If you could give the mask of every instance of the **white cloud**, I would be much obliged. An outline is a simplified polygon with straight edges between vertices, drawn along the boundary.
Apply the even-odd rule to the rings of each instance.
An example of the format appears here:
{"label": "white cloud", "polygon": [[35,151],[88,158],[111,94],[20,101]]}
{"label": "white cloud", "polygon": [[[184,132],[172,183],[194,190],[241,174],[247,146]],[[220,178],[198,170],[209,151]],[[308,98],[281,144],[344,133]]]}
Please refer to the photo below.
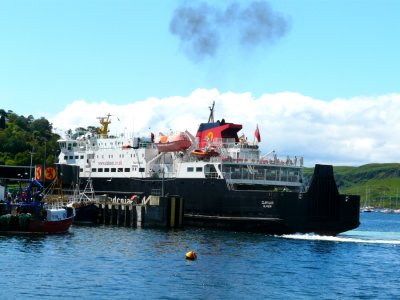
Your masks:
{"label": "white cloud", "polygon": [[221,93],[217,90],[198,89],[186,97],[150,98],[125,105],[114,105],[107,101],[92,103],[82,100],[74,101],[52,119],[53,126],[59,130],[65,130],[98,125],[97,117],[103,116],[109,113],[115,116],[110,127],[111,132],[139,132],[144,134],[163,132],[188,130],[195,135],[199,123],[207,122],[209,113],[208,107],[215,101],[215,120],[224,118],[228,122],[243,124],[243,131],[252,142],[256,125],[259,125],[262,138],[261,148],[262,152],[268,152],[274,149],[282,155],[303,156],[306,165],[310,166],[316,163],[326,163],[338,165],[357,165],[376,162],[394,162],[399,160],[400,139],[397,138],[400,131],[400,94],[393,94],[371,97],[356,97],[348,99],[335,99],[331,101],[318,100],[297,93],[285,92],[274,94],[267,94],[255,99],[251,93]]}

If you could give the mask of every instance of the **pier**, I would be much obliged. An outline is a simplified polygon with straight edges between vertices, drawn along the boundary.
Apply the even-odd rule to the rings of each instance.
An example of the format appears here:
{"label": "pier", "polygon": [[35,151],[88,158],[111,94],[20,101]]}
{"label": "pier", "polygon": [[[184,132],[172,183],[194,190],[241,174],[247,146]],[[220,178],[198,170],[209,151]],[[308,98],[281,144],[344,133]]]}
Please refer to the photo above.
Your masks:
{"label": "pier", "polygon": [[184,198],[177,196],[170,196],[166,197],[156,196],[150,196],[141,203],[123,202],[100,201],[94,204],[98,209],[97,218],[95,218],[95,223],[101,225],[110,225],[133,228],[138,228],[142,227],[149,228],[183,228],[184,202]]}

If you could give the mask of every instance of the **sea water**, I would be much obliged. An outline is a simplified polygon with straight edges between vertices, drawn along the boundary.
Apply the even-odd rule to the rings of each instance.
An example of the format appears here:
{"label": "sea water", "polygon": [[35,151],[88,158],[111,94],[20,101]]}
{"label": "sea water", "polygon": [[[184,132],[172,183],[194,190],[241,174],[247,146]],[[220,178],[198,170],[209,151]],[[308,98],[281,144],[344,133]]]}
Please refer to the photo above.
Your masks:
{"label": "sea water", "polygon": [[[273,236],[261,234],[232,232],[194,228],[179,230],[131,229],[107,226],[91,227],[73,226],[68,234],[48,236],[0,236],[0,299],[218,299],[400,299],[400,215],[377,213],[361,213],[362,225],[355,230],[332,237],[312,235],[295,235]],[[185,259],[185,253],[191,250],[197,252],[198,260],[190,261]]]}

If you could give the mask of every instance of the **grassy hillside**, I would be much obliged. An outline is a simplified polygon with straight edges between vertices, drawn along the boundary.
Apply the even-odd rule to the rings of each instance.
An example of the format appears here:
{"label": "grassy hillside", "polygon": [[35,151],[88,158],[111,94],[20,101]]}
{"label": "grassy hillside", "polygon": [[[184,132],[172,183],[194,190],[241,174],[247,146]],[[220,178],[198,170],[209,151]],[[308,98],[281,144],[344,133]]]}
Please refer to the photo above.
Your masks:
{"label": "grassy hillside", "polygon": [[[386,164],[368,164],[357,167],[344,167],[340,166],[334,167],[335,178],[339,189],[341,193],[357,194],[361,196],[361,201],[362,205],[370,205],[378,207],[388,207],[392,208],[396,207],[400,208],[400,163],[388,163]],[[305,176],[309,177],[312,175],[313,169],[308,167],[304,172]]]}

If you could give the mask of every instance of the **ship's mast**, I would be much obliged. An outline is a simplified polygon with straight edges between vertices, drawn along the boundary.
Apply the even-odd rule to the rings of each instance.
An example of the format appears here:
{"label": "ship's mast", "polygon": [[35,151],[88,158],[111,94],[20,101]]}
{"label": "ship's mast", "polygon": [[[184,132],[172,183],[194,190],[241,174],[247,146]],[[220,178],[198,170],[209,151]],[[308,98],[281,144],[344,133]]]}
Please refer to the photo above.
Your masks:
{"label": "ship's mast", "polygon": [[106,138],[108,134],[109,131],[108,126],[111,123],[110,116],[111,118],[111,114],[107,114],[107,116],[105,117],[99,117],[99,121],[102,126],[102,127],[98,129],[99,134],[104,138]]}
{"label": "ship's mast", "polygon": [[211,107],[209,107],[210,111],[209,120],[208,118],[208,123],[214,123],[214,108],[215,102],[214,100]]}

